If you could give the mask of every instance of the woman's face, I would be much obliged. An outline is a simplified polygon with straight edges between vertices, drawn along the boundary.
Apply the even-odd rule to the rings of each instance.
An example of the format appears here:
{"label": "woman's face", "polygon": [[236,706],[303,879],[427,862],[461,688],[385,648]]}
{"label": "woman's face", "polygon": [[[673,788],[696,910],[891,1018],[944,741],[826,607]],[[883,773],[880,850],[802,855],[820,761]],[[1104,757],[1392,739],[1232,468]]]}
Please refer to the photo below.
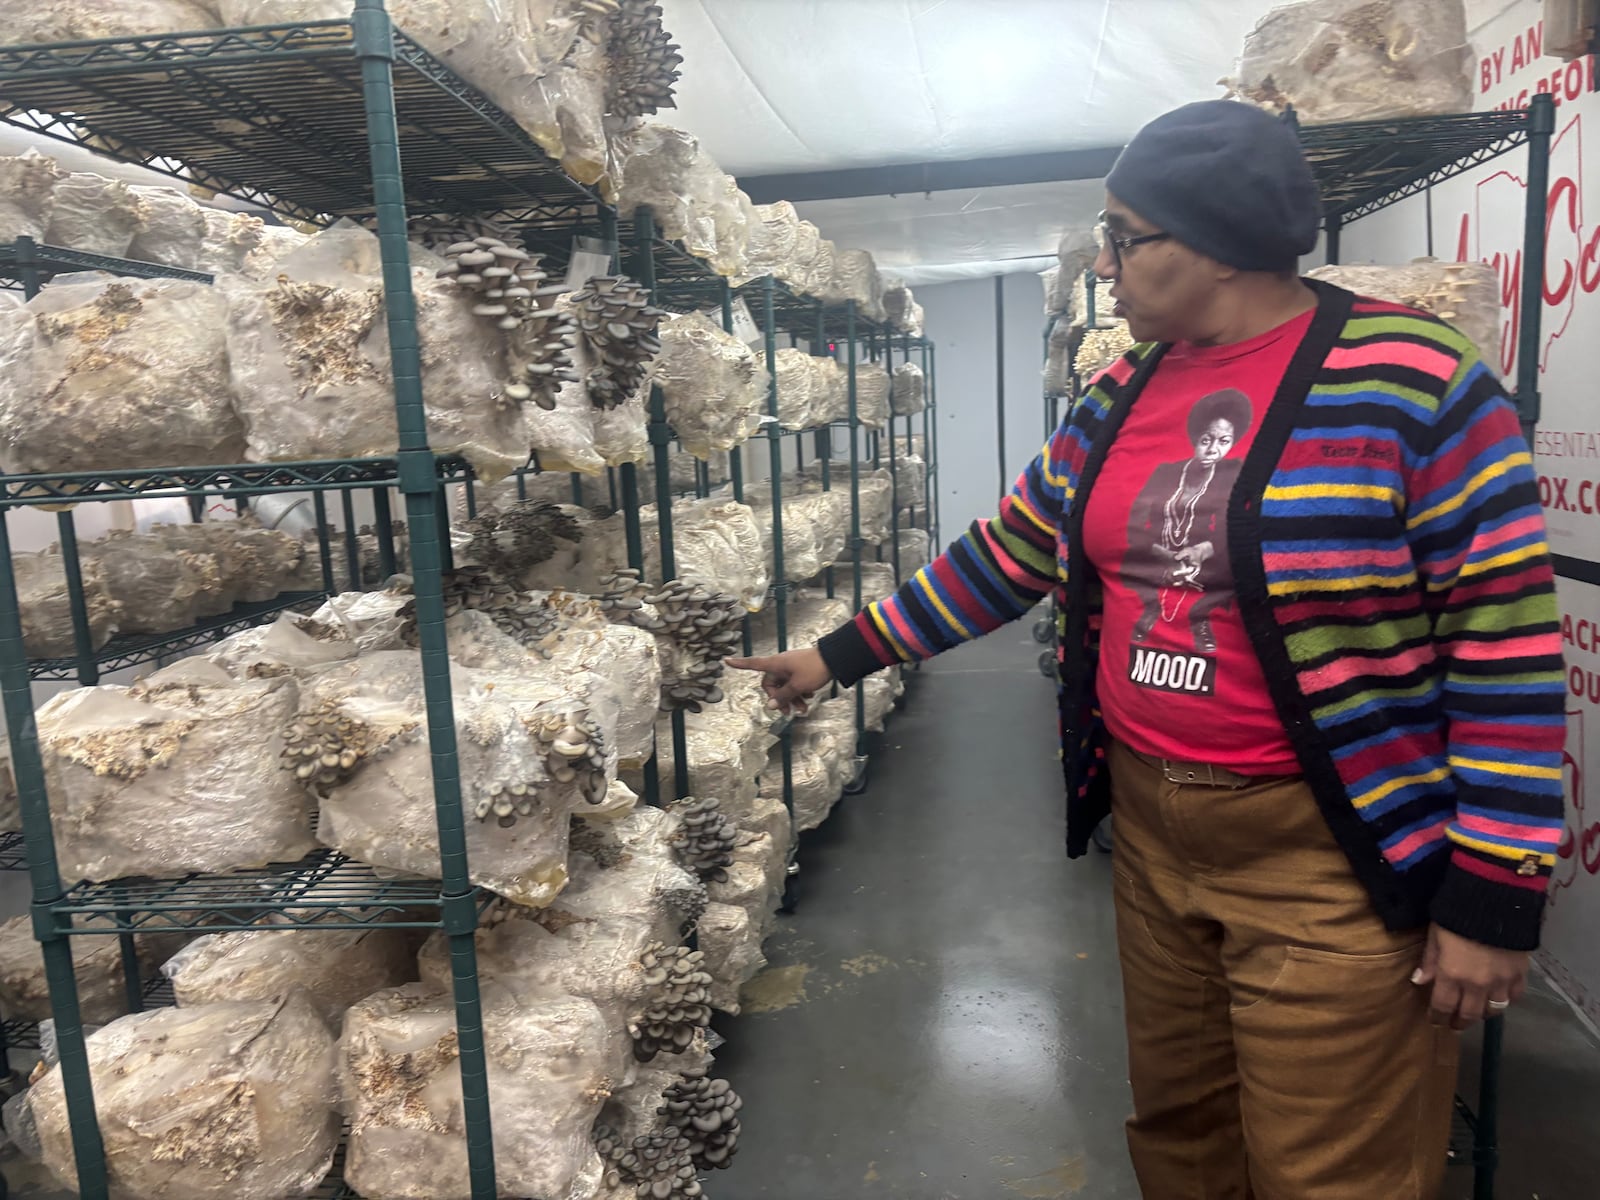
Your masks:
{"label": "woman's face", "polygon": [[1197,461],[1203,464],[1214,464],[1227,456],[1234,442],[1235,432],[1231,422],[1223,418],[1217,418],[1206,427],[1195,444],[1195,456]]}

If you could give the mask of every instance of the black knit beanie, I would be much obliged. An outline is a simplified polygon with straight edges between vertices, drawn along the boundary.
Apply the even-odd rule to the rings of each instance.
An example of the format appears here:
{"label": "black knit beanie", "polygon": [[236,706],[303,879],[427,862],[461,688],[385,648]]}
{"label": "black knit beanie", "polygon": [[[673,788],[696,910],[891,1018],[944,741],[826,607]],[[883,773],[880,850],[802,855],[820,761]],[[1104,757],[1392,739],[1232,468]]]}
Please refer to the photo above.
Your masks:
{"label": "black knit beanie", "polygon": [[1217,100],[1189,104],[1153,120],[1139,131],[1119,157],[1106,180],[1107,190],[1153,226],[1213,260],[1247,271],[1289,270],[1316,245],[1321,219],[1319,191],[1294,130],[1259,108],[1238,102]]}

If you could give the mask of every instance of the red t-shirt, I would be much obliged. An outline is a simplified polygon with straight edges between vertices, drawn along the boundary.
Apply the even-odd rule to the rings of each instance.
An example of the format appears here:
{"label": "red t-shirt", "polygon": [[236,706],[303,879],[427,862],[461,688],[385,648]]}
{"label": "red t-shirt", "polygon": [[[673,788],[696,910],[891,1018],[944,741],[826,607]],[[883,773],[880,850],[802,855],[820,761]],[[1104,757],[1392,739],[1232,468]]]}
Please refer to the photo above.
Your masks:
{"label": "red t-shirt", "polygon": [[1242,774],[1289,773],[1300,769],[1236,607],[1226,528],[1229,498],[1252,440],[1313,317],[1310,312],[1256,338],[1227,346],[1174,345],[1158,365],[1119,431],[1088,499],[1084,529],[1085,552],[1103,579],[1105,610],[1097,685],[1102,712],[1112,735],[1148,755],[1220,765]]}

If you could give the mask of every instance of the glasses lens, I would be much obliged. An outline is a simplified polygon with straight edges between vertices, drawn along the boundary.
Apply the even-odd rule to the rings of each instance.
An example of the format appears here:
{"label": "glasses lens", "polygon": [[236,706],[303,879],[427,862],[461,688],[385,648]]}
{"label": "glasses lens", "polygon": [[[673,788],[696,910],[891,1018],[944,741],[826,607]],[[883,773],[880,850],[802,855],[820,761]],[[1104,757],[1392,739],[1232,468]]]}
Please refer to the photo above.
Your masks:
{"label": "glasses lens", "polygon": [[1096,226],[1095,232],[1098,248],[1103,251],[1108,250],[1115,266],[1121,268],[1121,253],[1115,237],[1106,224],[1102,222]]}

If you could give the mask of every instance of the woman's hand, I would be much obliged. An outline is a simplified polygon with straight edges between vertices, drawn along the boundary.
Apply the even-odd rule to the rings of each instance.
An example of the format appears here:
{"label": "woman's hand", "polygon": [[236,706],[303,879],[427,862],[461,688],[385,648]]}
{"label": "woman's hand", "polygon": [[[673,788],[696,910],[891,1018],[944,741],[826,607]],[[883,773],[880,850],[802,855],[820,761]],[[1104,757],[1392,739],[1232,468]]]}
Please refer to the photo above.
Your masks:
{"label": "woman's hand", "polygon": [[1431,1019],[1438,1024],[1448,1024],[1459,1031],[1486,1017],[1498,1015],[1524,994],[1530,954],[1481,944],[1434,925],[1430,928],[1422,963],[1411,979],[1417,986],[1431,986]]}
{"label": "woman's hand", "polygon": [[819,651],[815,647],[788,651],[774,656],[743,658],[730,658],[724,661],[728,667],[759,672],[763,675],[762,686],[769,698],[768,706],[783,712],[805,714],[808,710],[808,702],[814,694],[832,682],[832,675]]}

